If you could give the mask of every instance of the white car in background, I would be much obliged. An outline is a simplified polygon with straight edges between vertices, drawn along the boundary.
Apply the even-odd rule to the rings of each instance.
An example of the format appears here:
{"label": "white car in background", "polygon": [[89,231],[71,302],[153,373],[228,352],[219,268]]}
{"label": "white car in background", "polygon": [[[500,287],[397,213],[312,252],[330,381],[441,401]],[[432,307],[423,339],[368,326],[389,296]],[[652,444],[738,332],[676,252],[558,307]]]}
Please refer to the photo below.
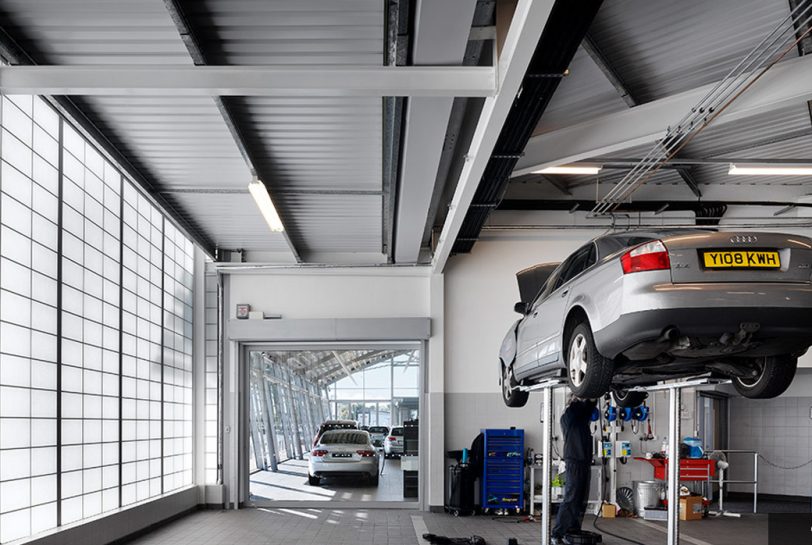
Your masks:
{"label": "white car in background", "polygon": [[384,452],[386,457],[390,457],[395,456],[400,457],[404,451],[404,445],[403,436],[404,434],[402,426],[393,426],[389,431],[384,441]]}
{"label": "white car in background", "polygon": [[308,481],[310,485],[318,486],[322,477],[335,476],[361,475],[367,476],[372,484],[377,486],[379,481],[380,456],[377,450],[372,444],[369,433],[361,430],[339,429],[324,432],[311,452],[308,463]]}
{"label": "white car in background", "polygon": [[373,445],[377,447],[383,447],[384,441],[388,434],[389,428],[382,426],[370,426],[367,431],[369,432]]}

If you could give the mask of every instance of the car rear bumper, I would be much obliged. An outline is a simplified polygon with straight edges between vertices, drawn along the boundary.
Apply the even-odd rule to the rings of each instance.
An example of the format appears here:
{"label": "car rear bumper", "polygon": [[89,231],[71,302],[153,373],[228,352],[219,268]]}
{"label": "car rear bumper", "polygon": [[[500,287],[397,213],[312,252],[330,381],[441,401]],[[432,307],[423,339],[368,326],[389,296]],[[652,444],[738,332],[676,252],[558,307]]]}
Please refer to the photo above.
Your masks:
{"label": "car rear bumper", "polygon": [[309,463],[309,471],[310,475],[322,476],[326,475],[359,474],[364,474],[375,475],[378,471],[378,457],[373,457],[361,461],[345,462],[329,462],[315,461],[311,460]]}
{"label": "car rear bumper", "polygon": [[658,339],[670,328],[676,328],[680,336],[718,338],[727,333],[736,334],[743,324],[759,324],[753,339],[759,341],[774,339],[787,340],[788,349],[807,348],[812,342],[812,286],[805,284],[750,284],[720,283],[716,284],[671,284],[654,286],[653,292],[627,296],[624,301],[624,312],[614,321],[593,334],[597,348],[605,357],[614,358],[641,343]]}

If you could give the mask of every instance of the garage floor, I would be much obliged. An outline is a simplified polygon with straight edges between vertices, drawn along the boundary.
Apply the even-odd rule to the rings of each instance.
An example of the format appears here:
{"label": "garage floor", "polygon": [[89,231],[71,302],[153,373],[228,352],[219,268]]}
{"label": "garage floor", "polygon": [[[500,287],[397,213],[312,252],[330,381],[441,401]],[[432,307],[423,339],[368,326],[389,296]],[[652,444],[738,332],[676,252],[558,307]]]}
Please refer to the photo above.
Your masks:
{"label": "garage floor", "polygon": [[[247,545],[419,545],[426,543],[417,536],[427,532],[454,537],[463,537],[475,534],[485,538],[490,545],[505,545],[510,537],[516,537],[521,545],[540,544],[540,526],[538,522],[518,523],[513,519],[493,519],[489,517],[467,517],[455,518],[448,515],[389,509],[360,510],[272,509],[257,508],[234,511],[201,511],[169,524],[133,542],[140,545],[229,545],[236,543]],[[683,523],[681,543],[685,545],[763,545],[767,540],[767,515],[748,515],[740,519],[720,518]],[[665,524],[623,519],[601,520],[600,527],[650,545],[666,543]],[[603,545],[620,545],[628,543],[604,534]],[[591,528],[592,518],[588,517],[585,528]]]}
{"label": "garage floor", "polygon": [[260,502],[264,500],[287,501],[333,501],[337,502],[380,501],[403,501],[403,480],[399,459],[387,459],[377,487],[364,480],[344,477],[323,479],[320,486],[310,486],[307,481],[307,460],[290,460],[280,464],[278,472],[260,471],[252,474],[250,478],[250,488],[253,502]]}

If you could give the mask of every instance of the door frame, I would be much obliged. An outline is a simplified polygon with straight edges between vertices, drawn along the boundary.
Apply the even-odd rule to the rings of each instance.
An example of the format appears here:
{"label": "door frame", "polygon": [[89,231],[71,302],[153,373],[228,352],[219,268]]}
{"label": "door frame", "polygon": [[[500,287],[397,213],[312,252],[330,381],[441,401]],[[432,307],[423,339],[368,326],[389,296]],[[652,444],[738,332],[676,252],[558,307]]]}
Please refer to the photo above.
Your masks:
{"label": "door frame", "polygon": [[[308,341],[304,342],[268,341],[237,342],[238,365],[237,412],[239,416],[238,437],[238,470],[240,506],[245,507],[280,508],[303,508],[367,509],[374,508],[426,510],[426,504],[424,480],[428,470],[426,449],[427,445],[427,421],[424,412],[426,406],[428,349],[426,340],[399,341],[369,341],[365,342],[353,341]],[[419,449],[418,500],[381,501],[319,501],[297,500],[276,500],[254,501],[250,497],[249,400],[249,352],[260,350],[290,351],[327,350],[361,350],[381,347],[418,351],[420,363],[418,369],[418,418],[421,423],[419,430]]]}

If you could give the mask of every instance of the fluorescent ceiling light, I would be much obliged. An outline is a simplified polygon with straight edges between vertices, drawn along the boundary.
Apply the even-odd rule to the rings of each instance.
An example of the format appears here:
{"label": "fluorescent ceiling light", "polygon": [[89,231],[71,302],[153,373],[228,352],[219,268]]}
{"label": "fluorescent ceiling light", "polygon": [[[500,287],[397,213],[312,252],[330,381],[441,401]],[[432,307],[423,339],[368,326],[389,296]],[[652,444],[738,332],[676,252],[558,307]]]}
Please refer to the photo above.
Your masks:
{"label": "fluorescent ceiling light", "polygon": [[730,164],[728,175],[750,175],[773,176],[780,176],[784,175],[791,176],[812,176],[812,165],[764,164],[752,164],[740,165]]}
{"label": "fluorescent ceiling light", "polygon": [[284,227],[273,204],[265,184],[257,179],[255,179],[248,184],[248,188],[257,205],[266,221],[271,231],[276,232],[284,232]]}
{"label": "fluorescent ceiling light", "polygon": [[591,175],[596,174],[601,171],[602,167],[598,166],[584,165],[580,166],[574,165],[570,166],[565,165],[549,167],[532,172],[535,174],[574,174]]}

